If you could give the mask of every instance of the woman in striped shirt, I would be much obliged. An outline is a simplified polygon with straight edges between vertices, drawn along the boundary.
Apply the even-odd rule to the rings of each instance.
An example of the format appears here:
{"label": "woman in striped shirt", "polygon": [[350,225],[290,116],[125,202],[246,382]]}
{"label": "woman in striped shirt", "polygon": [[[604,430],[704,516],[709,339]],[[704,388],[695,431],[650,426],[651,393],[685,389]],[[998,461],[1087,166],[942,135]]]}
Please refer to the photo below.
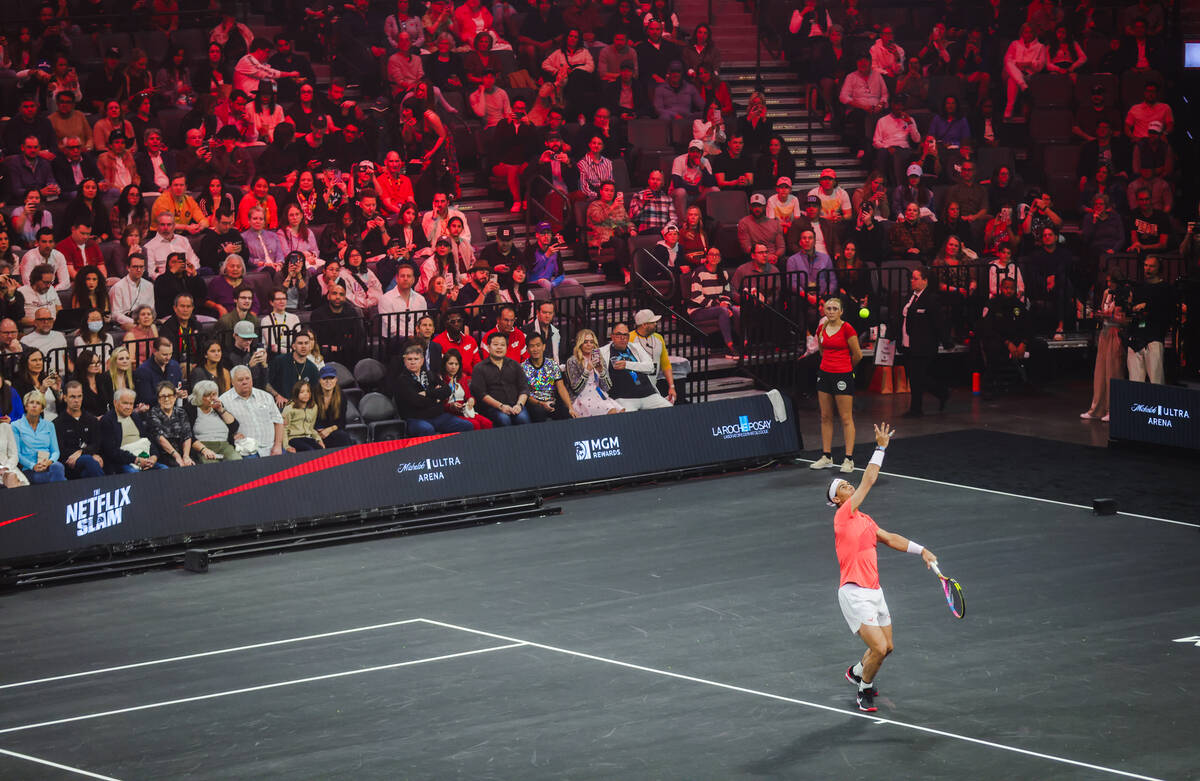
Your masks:
{"label": "woman in striped shirt", "polygon": [[696,269],[692,276],[688,306],[689,318],[702,329],[715,323],[720,331],[726,348],[726,358],[736,361],[740,359],[733,340],[733,331],[739,328],[740,310],[733,302],[727,274],[720,268],[721,254],[717,247],[709,247],[702,266]]}

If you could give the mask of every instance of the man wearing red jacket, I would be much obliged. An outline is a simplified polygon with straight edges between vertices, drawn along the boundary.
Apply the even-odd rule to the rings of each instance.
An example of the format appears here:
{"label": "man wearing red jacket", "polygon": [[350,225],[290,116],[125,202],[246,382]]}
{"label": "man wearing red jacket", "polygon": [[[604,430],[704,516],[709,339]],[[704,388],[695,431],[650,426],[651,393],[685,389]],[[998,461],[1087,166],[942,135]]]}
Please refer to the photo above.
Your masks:
{"label": "man wearing red jacket", "polygon": [[81,220],[70,228],[70,235],[54,247],[66,258],[70,278],[74,280],[77,273],[82,267],[90,265],[99,268],[102,276],[107,278],[108,274],[99,246],[92,240],[90,223]]}
{"label": "man wearing red jacket", "polygon": [[468,381],[473,368],[481,359],[478,346],[473,337],[466,331],[463,313],[453,312],[446,317],[446,330],[436,335],[433,340],[441,347],[443,356],[451,349],[457,350],[462,355],[462,373],[464,377],[464,381]]}
{"label": "man wearing red jacket", "polygon": [[520,330],[515,328],[516,322],[516,311],[514,307],[505,304],[499,310],[496,327],[483,336],[482,343],[488,344],[492,333],[500,333],[508,336],[508,348],[506,356],[520,363],[524,361],[529,357],[526,349],[525,334]]}

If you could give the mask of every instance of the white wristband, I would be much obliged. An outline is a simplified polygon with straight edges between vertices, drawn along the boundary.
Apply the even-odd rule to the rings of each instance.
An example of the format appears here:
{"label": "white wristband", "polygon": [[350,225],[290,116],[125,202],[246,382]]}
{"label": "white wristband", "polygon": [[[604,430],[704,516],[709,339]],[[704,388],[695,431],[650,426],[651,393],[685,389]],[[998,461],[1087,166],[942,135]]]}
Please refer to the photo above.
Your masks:
{"label": "white wristband", "polygon": [[869,463],[881,467],[884,461],[885,451],[882,449],[877,448],[870,459]]}
{"label": "white wristband", "polygon": [[924,551],[923,547],[915,542],[910,540],[907,547],[907,553],[919,555]]}

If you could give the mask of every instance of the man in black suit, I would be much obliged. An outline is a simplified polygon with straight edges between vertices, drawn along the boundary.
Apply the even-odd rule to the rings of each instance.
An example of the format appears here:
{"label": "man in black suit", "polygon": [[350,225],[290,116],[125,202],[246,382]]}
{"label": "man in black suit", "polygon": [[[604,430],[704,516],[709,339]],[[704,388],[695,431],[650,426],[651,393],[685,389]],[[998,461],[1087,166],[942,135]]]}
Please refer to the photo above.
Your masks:
{"label": "man in black suit", "polygon": [[923,393],[928,392],[939,399],[939,411],[944,410],[949,396],[949,389],[931,374],[932,364],[937,355],[943,333],[940,303],[937,299],[935,289],[928,286],[928,269],[918,268],[911,272],[911,296],[902,309],[902,313],[899,348],[904,355],[911,392],[911,406],[902,417],[915,418],[923,416]]}
{"label": "man in black suit", "polygon": [[164,192],[169,188],[171,179],[178,170],[175,152],[167,148],[162,131],[156,128],[151,128],[145,131],[142,147],[133,155],[143,192]]}
{"label": "man in black suit", "polygon": [[85,179],[91,178],[99,183],[102,177],[93,157],[85,153],[83,140],[74,136],[68,136],[63,139],[60,152],[51,162],[51,169],[61,191],[61,198],[74,198],[78,193],[80,183]]}

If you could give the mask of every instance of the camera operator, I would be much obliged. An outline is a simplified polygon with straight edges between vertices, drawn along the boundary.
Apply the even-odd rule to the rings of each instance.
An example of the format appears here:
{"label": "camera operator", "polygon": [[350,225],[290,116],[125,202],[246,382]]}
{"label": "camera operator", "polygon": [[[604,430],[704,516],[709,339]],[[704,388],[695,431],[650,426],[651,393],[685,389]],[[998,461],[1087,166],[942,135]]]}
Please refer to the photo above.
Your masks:
{"label": "camera operator", "polygon": [[1144,282],[1134,287],[1124,306],[1129,321],[1125,329],[1128,375],[1131,381],[1164,384],[1163,351],[1164,339],[1174,314],[1174,291],[1161,277],[1161,265],[1158,257],[1149,255],[1143,260]]}

